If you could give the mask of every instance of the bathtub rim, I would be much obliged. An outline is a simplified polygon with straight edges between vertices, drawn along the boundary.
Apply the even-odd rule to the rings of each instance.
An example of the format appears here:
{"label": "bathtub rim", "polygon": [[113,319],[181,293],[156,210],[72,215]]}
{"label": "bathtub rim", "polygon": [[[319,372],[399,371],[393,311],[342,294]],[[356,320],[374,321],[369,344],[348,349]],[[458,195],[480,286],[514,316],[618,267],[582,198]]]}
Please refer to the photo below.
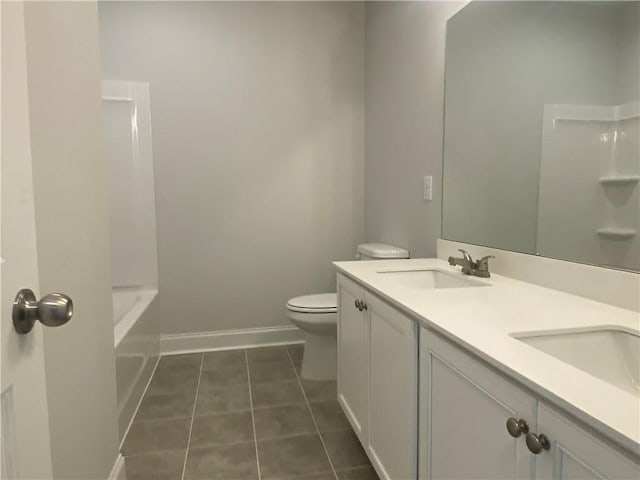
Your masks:
{"label": "bathtub rim", "polygon": [[150,288],[141,288],[139,291],[139,299],[119,321],[114,324],[114,348],[117,348],[133,327],[141,317],[158,294],[158,289]]}

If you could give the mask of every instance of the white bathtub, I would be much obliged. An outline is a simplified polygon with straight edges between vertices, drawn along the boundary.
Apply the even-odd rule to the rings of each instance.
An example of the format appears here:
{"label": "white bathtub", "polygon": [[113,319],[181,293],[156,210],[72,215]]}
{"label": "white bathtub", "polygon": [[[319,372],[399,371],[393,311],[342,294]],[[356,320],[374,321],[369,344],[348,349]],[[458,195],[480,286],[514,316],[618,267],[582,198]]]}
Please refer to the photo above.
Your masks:
{"label": "white bathtub", "polygon": [[114,330],[114,346],[117,347],[142,315],[150,304],[157,294],[157,290],[140,287],[113,287],[112,291]]}
{"label": "white bathtub", "polygon": [[130,424],[157,362],[159,357],[159,322],[152,303],[158,290],[146,288],[112,288],[114,331],[114,344],[115,348],[118,416],[120,439],[122,441]]}

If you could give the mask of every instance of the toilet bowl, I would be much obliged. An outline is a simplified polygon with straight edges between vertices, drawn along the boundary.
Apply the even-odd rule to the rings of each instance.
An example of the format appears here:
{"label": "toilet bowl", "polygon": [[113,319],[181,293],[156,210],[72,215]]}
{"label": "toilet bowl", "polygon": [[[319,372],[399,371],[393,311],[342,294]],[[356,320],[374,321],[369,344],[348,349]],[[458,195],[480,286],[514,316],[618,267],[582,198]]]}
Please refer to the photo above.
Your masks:
{"label": "toilet bowl", "polygon": [[336,378],[336,343],[337,321],[337,301],[335,293],[328,293],[296,297],[289,300],[287,304],[288,317],[292,323],[298,327],[302,332],[305,343],[301,375],[304,379],[319,380],[332,380]]}
{"label": "toilet bowl", "polygon": [[[324,293],[294,297],[287,302],[287,315],[291,322],[301,330],[305,343],[302,366],[301,376],[306,379],[313,380],[335,380],[337,375],[336,368],[337,299],[336,293]],[[360,244],[357,250],[357,258],[362,260],[373,259],[397,259],[410,258],[407,250],[390,245],[378,243]]]}

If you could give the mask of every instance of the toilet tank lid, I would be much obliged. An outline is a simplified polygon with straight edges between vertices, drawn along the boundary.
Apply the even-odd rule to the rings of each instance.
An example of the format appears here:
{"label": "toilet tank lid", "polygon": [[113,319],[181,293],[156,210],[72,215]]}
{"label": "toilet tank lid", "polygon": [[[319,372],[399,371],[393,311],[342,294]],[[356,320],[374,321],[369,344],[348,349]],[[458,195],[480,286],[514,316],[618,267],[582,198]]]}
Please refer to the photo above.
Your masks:
{"label": "toilet tank lid", "polygon": [[365,255],[372,258],[389,259],[404,259],[409,258],[409,251],[405,249],[391,245],[382,243],[367,243],[358,245],[357,252],[360,255]]}

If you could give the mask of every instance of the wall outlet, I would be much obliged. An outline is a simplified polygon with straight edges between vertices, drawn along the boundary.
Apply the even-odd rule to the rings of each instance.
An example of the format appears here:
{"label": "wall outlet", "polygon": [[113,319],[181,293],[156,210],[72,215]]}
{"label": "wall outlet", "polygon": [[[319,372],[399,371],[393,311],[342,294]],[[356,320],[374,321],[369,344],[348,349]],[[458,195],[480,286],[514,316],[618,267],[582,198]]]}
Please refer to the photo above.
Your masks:
{"label": "wall outlet", "polygon": [[432,176],[426,176],[424,177],[423,188],[423,199],[426,200],[432,200],[433,194],[433,181]]}

